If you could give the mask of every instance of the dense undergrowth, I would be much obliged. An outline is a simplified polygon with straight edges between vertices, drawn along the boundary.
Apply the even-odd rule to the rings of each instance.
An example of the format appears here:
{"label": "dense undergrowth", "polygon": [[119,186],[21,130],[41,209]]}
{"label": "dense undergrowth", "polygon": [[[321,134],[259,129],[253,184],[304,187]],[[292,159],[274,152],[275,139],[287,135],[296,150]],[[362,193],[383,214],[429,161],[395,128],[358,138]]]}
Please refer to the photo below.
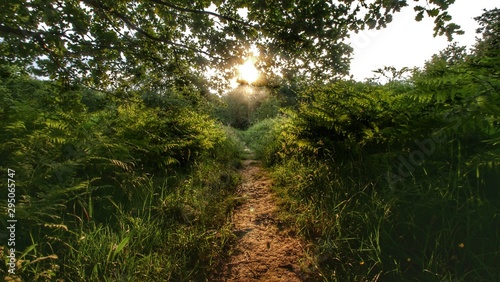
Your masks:
{"label": "dense undergrowth", "polygon": [[[133,87],[108,93],[31,78],[21,69],[3,63],[0,68],[0,172],[15,181],[15,246],[5,243],[10,235],[2,232],[0,278],[8,274],[9,248],[15,247],[16,273],[7,279],[22,281],[205,281],[219,266],[234,236],[227,217],[238,200],[232,195],[239,181],[236,170],[240,164],[243,140],[272,171],[280,201],[282,219],[311,244],[309,255],[316,260],[309,271],[316,281],[497,281],[500,277],[500,167],[500,53],[498,25],[500,12],[496,8],[479,18],[483,33],[472,51],[452,45],[428,61],[423,69],[415,69],[405,80],[392,68],[385,68],[394,74],[386,84],[340,80],[330,83],[313,83],[298,76],[276,88],[242,86],[221,99],[201,96],[200,89],[186,81],[175,87]],[[0,197],[0,228],[7,231],[8,197]],[[240,132],[230,126],[248,130]]]}
{"label": "dense undergrowth", "polygon": [[[15,216],[17,220],[15,246],[2,245],[0,276],[5,276],[9,267],[8,249],[15,247],[17,256],[16,275],[24,281],[178,281],[203,280],[219,263],[226,247],[233,237],[226,217],[233,206],[232,193],[239,180],[236,170],[242,148],[234,130],[221,124],[200,110],[202,101],[192,101],[180,90],[165,96],[130,92],[126,98],[80,88],[66,89],[53,82],[34,80],[15,68],[2,65],[0,82],[1,102],[0,170],[6,175],[8,169],[15,170]],[[6,231],[7,213],[6,197],[2,197],[0,228]],[[6,242],[6,234],[2,232],[2,242]]]}
{"label": "dense undergrowth", "polygon": [[[260,157],[271,167],[276,184],[276,190],[281,199],[282,217],[301,235],[314,245],[310,254],[315,258],[319,272],[316,280],[333,281],[496,281],[500,276],[500,268],[496,262],[500,259],[500,167],[500,126],[500,82],[498,74],[498,50],[492,50],[487,58],[474,54],[465,56],[462,49],[452,46],[428,62],[424,69],[414,71],[410,80],[395,79],[384,85],[346,81],[341,81],[327,85],[307,86],[300,91],[297,109],[283,110],[284,115],[256,123],[245,133]],[[251,136],[264,136],[258,139]]]}

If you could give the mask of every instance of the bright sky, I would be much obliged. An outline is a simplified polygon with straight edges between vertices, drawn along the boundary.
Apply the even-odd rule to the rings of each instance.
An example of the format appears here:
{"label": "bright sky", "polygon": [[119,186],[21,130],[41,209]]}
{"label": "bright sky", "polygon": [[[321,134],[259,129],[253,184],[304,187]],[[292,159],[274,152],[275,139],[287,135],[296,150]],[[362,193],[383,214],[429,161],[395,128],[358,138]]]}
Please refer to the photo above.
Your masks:
{"label": "bright sky", "polygon": [[[433,37],[433,19],[425,18],[420,23],[414,20],[416,13],[412,7],[406,7],[401,13],[397,13],[386,29],[363,31],[352,35],[349,41],[354,49],[353,58],[351,65],[351,73],[357,81],[373,77],[373,70],[387,66],[393,66],[398,69],[405,67],[423,66],[424,62],[443,49],[449,44],[445,36]],[[500,6],[496,0],[457,0],[449,9],[449,14],[453,17],[452,22],[460,25],[465,35],[455,35],[454,40],[463,45],[470,47],[474,44],[476,35],[475,31],[479,26],[473,18],[481,15],[484,9],[491,9]]]}

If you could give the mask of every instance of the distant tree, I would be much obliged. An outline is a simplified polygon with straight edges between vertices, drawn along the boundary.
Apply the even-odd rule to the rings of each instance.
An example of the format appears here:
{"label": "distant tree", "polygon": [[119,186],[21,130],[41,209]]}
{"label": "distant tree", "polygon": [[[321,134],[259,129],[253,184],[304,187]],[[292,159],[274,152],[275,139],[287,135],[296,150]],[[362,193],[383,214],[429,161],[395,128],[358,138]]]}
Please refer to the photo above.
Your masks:
{"label": "distant tree", "polygon": [[382,79],[382,80],[386,80],[388,82],[394,82],[407,80],[407,79],[410,74],[411,69],[407,68],[409,67],[404,67],[400,69],[398,69],[393,66],[386,66],[373,71],[374,72],[376,77],[369,80],[372,80],[376,81]]}
{"label": "distant tree", "polygon": [[249,96],[244,92],[249,92],[250,86],[243,85],[234,90],[229,92],[226,96],[223,97],[227,104],[226,113],[226,118],[225,122],[230,125],[236,128],[242,129],[246,129],[249,125],[249,121],[251,110],[251,101]]}
{"label": "distant tree", "polygon": [[[414,92],[419,100],[428,102],[428,112],[446,112],[445,116],[453,132],[457,130],[467,133],[472,129],[479,130],[486,136],[490,136],[481,145],[489,144],[492,151],[498,150],[499,138],[497,129],[500,122],[500,22],[500,9],[492,9],[484,12],[481,16],[475,18],[481,27],[476,31],[482,35],[478,38],[471,52],[467,52],[465,47],[452,44],[431,58],[422,70],[415,71],[411,83],[416,87]],[[498,157],[492,153],[496,157],[488,158],[494,162],[499,162]],[[477,132],[475,137],[480,136]]]}
{"label": "distant tree", "polygon": [[474,54],[471,59],[471,63],[477,66],[487,69],[488,74],[495,76],[497,79],[500,78],[500,9],[496,8],[488,11],[485,10],[483,14],[475,19],[481,27],[476,30],[483,36],[479,37],[474,47]]}

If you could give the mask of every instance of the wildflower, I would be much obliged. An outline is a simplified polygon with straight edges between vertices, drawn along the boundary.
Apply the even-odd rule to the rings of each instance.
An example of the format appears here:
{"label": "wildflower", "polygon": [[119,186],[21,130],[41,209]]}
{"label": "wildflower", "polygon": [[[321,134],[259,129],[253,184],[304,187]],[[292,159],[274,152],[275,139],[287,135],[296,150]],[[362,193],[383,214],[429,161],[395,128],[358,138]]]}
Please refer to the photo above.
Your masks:
{"label": "wildflower", "polygon": [[359,263],[360,265],[364,265],[366,263],[364,261],[360,261]]}
{"label": "wildflower", "polygon": [[464,248],[465,247],[464,243],[459,243],[458,246],[460,248]]}

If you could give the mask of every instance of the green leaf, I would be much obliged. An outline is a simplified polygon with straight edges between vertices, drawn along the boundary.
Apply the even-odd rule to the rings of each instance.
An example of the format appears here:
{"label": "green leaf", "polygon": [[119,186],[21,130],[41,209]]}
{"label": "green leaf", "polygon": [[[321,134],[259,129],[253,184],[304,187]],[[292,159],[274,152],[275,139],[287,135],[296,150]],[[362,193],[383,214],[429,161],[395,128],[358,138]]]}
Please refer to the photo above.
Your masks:
{"label": "green leaf", "polygon": [[110,252],[108,253],[107,262],[111,262],[115,260],[117,255],[123,250],[128,243],[131,237],[127,236],[117,245],[116,246],[113,242],[110,247]]}
{"label": "green leaf", "polygon": [[370,29],[372,29],[376,27],[377,21],[373,19],[369,19],[366,23]]}
{"label": "green leaf", "polygon": [[415,20],[419,22],[423,19],[424,15],[423,16],[423,11],[420,12],[416,15]]}
{"label": "green leaf", "polygon": [[431,17],[435,17],[439,15],[439,11],[441,10],[435,8],[434,9],[430,9],[426,10],[428,15]]}

